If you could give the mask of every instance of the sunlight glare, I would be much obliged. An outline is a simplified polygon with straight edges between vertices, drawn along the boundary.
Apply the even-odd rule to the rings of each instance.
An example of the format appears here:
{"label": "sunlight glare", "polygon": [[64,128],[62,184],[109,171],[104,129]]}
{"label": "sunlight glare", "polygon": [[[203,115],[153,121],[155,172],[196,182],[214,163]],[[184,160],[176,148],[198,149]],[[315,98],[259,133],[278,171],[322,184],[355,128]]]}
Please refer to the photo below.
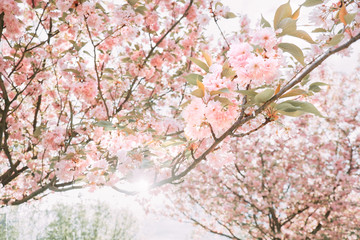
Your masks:
{"label": "sunlight glare", "polygon": [[139,179],[139,180],[135,182],[132,184],[133,190],[140,193],[144,193],[148,191],[150,186],[149,180],[148,182],[146,179]]}

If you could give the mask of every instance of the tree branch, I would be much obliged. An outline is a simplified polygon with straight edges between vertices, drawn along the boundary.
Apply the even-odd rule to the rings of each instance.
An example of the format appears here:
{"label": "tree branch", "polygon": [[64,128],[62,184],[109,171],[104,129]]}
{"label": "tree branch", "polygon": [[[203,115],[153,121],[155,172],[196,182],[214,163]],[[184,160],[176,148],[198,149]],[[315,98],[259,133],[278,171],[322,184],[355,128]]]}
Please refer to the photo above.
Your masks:
{"label": "tree branch", "polygon": [[305,67],[287,84],[276,94],[261,106],[251,115],[241,118],[239,117],[231,127],[226,131],[202,154],[196,159],[185,169],[180,173],[178,175],[167,178],[160,181],[152,184],[150,188],[153,188],[167,184],[179,179],[185,176],[193,169],[203,160],[205,160],[207,155],[211,153],[225,138],[232,134],[240,127],[251,120],[255,118],[266,109],[269,105],[277,100],[284,94],[289,90],[299,83],[310,73],[315,69],[330,56],[343,50],[347,48],[356,41],[360,39],[360,33],[345,43],[335,48],[330,49],[309,65]]}
{"label": "tree branch", "polygon": [[[155,50],[162,42],[173,29],[180,23],[183,18],[187,16],[190,9],[193,3],[193,0],[190,0],[190,2],[188,6],[183,14],[167,31],[159,40],[156,44],[152,47],[147,55],[141,65],[141,67],[145,66],[145,65]],[[135,77],[132,82],[129,89],[126,94],[124,101],[120,104],[118,108],[116,109],[115,114],[119,113],[123,108],[124,104],[129,100],[132,94],[133,89],[138,79],[138,77]]]}

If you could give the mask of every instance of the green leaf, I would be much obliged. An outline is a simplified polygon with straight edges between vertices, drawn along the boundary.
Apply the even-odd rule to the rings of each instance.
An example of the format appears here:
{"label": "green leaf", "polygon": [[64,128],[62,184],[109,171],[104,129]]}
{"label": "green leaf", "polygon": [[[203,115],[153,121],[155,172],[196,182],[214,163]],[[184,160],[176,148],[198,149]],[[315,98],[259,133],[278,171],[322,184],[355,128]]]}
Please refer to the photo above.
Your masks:
{"label": "green leaf", "polygon": [[190,74],[184,77],[187,81],[189,84],[193,85],[197,85],[197,81],[202,81],[203,77],[204,76],[200,76],[202,75],[191,73],[193,74]]}
{"label": "green leaf", "polygon": [[176,146],[179,145],[186,143],[183,141],[178,141],[174,139],[174,140],[167,141],[162,144],[162,147]]}
{"label": "green leaf", "polygon": [[274,25],[275,29],[277,29],[279,28],[278,25],[282,19],[283,20],[285,18],[291,18],[292,14],[292,10],[289,1],[288,3],[281,5],[276,11],[274,18]]}
{"label": "green leaf", "polygon": [[33,57],[32,56],[31,52],[25,52],[24,56],[27,58]]}
{"label": "green leaf", "polygon": [[69,160],[75,157],[77,155],[74,153],[71,153],[67,154],[64,158],[68,160]]}
{"label": "green leaf", "polygon": [[315,44],[316,43],[311,37],[308,33],[302,30],[297,30],[295,31],[288,34],[288,35],[303,39],[304,40],[312,44]]}
{"label": "green leaf", "polygon": [[342,33],[340,34],[338,34],[333,37],[327,44],[331,46],[335,46],[335,45],[339,44],[344,37],[344,34]]}
{"label": "green leaf", "polygon": [[127,57],[123,58],[120,60],[123,62],[131,62],[131,58]]}
{"label": "green leaf", "polygon": [[146,11],[148,11],[148,9],[144,6],[140,6],[136,8],[135,11],[136,12],[142,14],[140,15],[145,15]]}
{"label": "green leaf", "polygon": [[253,90],[237,90],[236,92],[240,93],[241,94],[246,96],[255,97],[258,93]]}
{"label": "green leaf", "polygon": [[286,93],[281,96],[280,98],[284,98],[289,97],[301,95],[305,95],[308,93],[305,90],[296,88],[297,89],[292,89]]}
{"label": "green leaf", "polygon": [[84,50],[83,52],[91,57],[93,56],[88,52],[89,51]]}
{"label": "green leaf", "polygon": [[265,89],[265,90],[259,93],[255,96],[255,102],[259,104],[259,103],[263,103],[270,99],[274,94],[274,89]]}
{"label": "green leaf", "polygon": [[123,132],[127,133],[127,135],[131,135],[135,133],[135,131],[127,127],[125,127],[121,129]]}
{"label": "green leaf", "polygon": [[218,6],[222,7],[224,5],[220,2],[217,2],[215,5],[215,10]]}
{"label": "green leaf", "polygon": [[236,74],[237,73],[230,68],[223,68],[223,70],[221,74],[222,77],[224,77],[232,79]]}
{"label": "green leaf", "polygon": [[281,28],[282,30],[282,31],[279,35],[279,36],[283,36],[291,33],[295,31],[296,31],[296,20],[290,18],[286,18],[282,20],[281,21],[278,25],[277,29]]}
{"label": "green leaf", "polygon": [[191,94],[195,96],[201,98],[205,96],[203,95],[205,95],[203,90],[201,89],[198,89],[194,90]]}
{"label": "green leaf", "polygon": [[275,107],[281,114],[296,117],[300,116],[304,114],[309,113],[313,114],[317,116],[323,117],[319,111],[318,111],[314,105],[308,102],[303,102],[291,100],[290,100],[283,102],[276,105]]}
{"label": "green leaf", "polygon": [[112,73],[110,74],[114,73],[114,69],[110,68],[105,68],[104,71],[104,73]]}
{"label": "green leaf", "polygon": [[357,14],[358,13],[349,13],[344,16],[345,22],[349,25],[355,18]]}
{"label": "green leaf", "polygon": [[63,71],[67,72],[71,72],[77,75],[80,75],[80,72],[78,70],[74,69],[64,69]]}
{"label": "green leaf", "polygon": [[13,57],[8,56],[4,56],[3,59],[9,60],[13,61]]}
{"label": "green leaf", "polygon": [[42,124],[40,126],[36,127],[35,132],[34,130],[33,136],[36,138],[40,137],[40,136],[45,129],[46,131],[46,126]]}
{"label": "green leaf", "polygon": [[28,33],[30,36],[38,38],[38,35],[35,33]]}
{"label": "green leaf", "polygon": [[270,23],[262,16],[264,15],[261,15],[261,22],[260,23],[261,27],[266,28],[267,27],[271,27]]}
{"label": "green leaf", "polygon": [[184,108],[190,104],[192,102],[189,100],[180,105],[180,108],[184,109]]}
{"label": "green leaf", "polygon": [[111,122],[107,121],[99,121],[93,124],[96,126],[103,127],[105,131],[106,130],[114,130],[116,129]]}
{"label": "green leaf", "polygon": [[323,28],[317,28],[312,31],[314,33],[327,32],[327,30]]}
{"label": "green leaf", "polygon": [[188,58],[198,66],[204,70],[204,71],[209,72],[209,68],[206,63],[202,62],[202,61],[192,57],[190,57]]}
{"label": "green leaf", "polygon": [[127,0],[128,3],[132,6],[133,6],[140,0]]}
{"label": "green leaf", "polygon": [[323,2],[323,0],[306,0],[302,5],[302,6],[307,7],[316,6],[314,5],[322,4]]}
{"label": "green leaf", "polygon": [[308,102],[302,102],[300,106],[302,111],[306,113],[311,113],[317,116],[323,117],[322,115],[314,105]]}
{"label": "green leaf", "polygon": [[316,82],[312,83],[309,87],[309,91],[318,92],[322,91],[321,90],[320,86],[327,86],[328,84],[321,82]]}
{"label": "green leaf", "polygon": [[230,93],[229,89],[227,88],[223,88],[215,91],[211,91],[210,94],[211,96],[223,93]]}
{"label": "green leaf", "polygon": [[206,62],[207,65],[210,66],[212,65],[212,61],[211,57],[207,52],[203,51],[201,51],[204,58],[205,58]]}
{"label": "green leaf", "polygon": [[226,19],[227,19],[238,17],[232,12],[227,12],[224,17]]}
{"label": "green leaf", "polygon": [[[305,113],[300,110],[298,110],[298,108],[293,106],[290,104],[281,103],[281,106],[280,104],[275,106],[276,109],[277,107],[278,112],[282,114],[283,115],[289,116],[296,117],[300,116],[304,114]],[[278,109],[279,108],[281,109]]]}
{"label": "green leaf", "polygon": [[227,98],[217,96],[215,97],[214,98],[215,101],[219,101],[223,106],[233,105],[233,103]]}
{"label": "green leaf", "polygon": [[304,57],[303,53],[301,49],[295,45],[290,43],[281,43],[277,46],[285,52],[287,52],[294,56],[296,60],[300,62],[301,64],[305,66]]}
{"label": "green leaf", "polygon": [[111,80],[111,81],[115,79],[111,76],[104,75],[103,74],[102,79]]}
{"label": "green leaf", "polygon": [[95,7],[96,9],[100,9],[103,13],[106,13],[105,9],[103,7],[100,3],[96,3]]}
{"label": "green leaf", "polygon": [[83,43],[79,43],[83,46],[79,46],[76,41],[72,40],[69,40],[69,42],[73,44],[73,48],[74,47],[76,51],[80,51],[80,50],[86,43],[87,42]]}
{"label": "green leaf", "polygon": [[303,86],[307,84],[310,80],[310,76],[308,73],[302,80],[300,84]]}

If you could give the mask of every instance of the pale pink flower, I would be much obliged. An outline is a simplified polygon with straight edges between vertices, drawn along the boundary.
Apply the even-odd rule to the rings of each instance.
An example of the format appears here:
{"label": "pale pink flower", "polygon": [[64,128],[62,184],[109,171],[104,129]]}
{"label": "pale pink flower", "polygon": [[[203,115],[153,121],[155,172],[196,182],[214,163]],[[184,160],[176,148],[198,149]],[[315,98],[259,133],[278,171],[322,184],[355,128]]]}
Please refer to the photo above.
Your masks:
{"label": "pale pink flower", "polygon": [[101,159],[101,160],[96,161],[90,165],[92,165],[92,168],[97,168],[106,170],[108,167],[108,163],[105,159]]}
{"label": "pale pink flower", "polygon": [[6,15],[5,13],[4,20],[6,28],[6,32],[10,34],[12,36],[18,36],[21,34],[22,30],[22,25],[19,21],[13,14],[7,13]]}
{"label": "pale pink flower", "polygon": [[238,76],[237,80],[240,85],[245,86],[251,80],[256,83],[256,85],[262,84],[263,76],[264,61],[262,57],[256,56],[252,56],[247,59],[247,63],[242,67],[234,67],[235,70]]}
{"label": "pale pink flower", "polygon": [[102,139],[104,132],[104,128],[102,127],[95,127],[93,136],[93,140],[96,142],[98,142]]}
{"label": "pale pink flower", "polygon": [[150,12],[147,16],[145,20],[145,22],[149,27],[152,31],[157,31],[159,29],[158,20],[158,15],[154,12]]}
{"label": "pale pink flower", "polygon": [[244,43],[236,42],[232,44],[231,44],[230,48],[227,54],[228,58],[229,58],[229,62],[234,69],[240,69],[244,67],[246,63],[246,61],[251,55],[252,46],[248,43]]}
{"label": "pale pink flower", "polygon": [[227,13],[231,10],[230,9],[228,6],[220,5],[221,4],[217,5],[215,11],[214,10],[215,15],[224,17],[226,14]]}
{"label": "pale pink flower", "polygon": [[55,165],[55,169],[56,169],[55,173],[58,179],[64,182],[69,182],[73,180],[74,180],[75,169],[76,165],[74,161],[68,160],[63,160],[61,161],[56,163]]}
{"label": "pale pink flower", "polygon": [[102,20],[98,14],[94,13],[92,14],[90,14],[87,19],[87,24],[88,22],[89,27],[95,28],[99,28],[101,26],[102,22]]}
{"label": "pale pink flower", "polygon": [[189,21],[191,22],[194,21],[197,15],[197,10],[195,6],[193,4],[190,9],[189,8],[188,13],[186,17],[188,20]]}
{"label": "pale pink flower", "polygon": [[151,59],[150,64],[158,69],[161,69],[163,62],[162,56],[158,55],[157,55]]}
{"label": "pale pink flower", "polygon": [[211,124],[212,127],[215,133],[223,133],[221,132],[231,126],[237,116],[237,107],[233,105],[229,105],[225,107],[218,101],[210,101],[207,105],[205,112],[206,119],[209,124]]}
{"label": "pale pink flower", "polygon": [[239,17],[239,21],[241,28],[241,30],[244,32],[248,32],[250,28],[250,19],[246,16],[248,15],[242,15]]}
{"label": "pale pink flower", "polygon": [[42,140],[44,144],[48,149],[53,150],[58,149],[60,145],[64,144],[66,129],[60,126],[58,126],[51,130],[49,130],[43,135],[43,139]]}
{"label": "pale pink flower", "polygon": [[253,35],[253,37],[252,42],[256,45],[258,45],[264,48],[268,51],[269,51],[277,44],[277,40],[275,32],[271,28],[267,27],[269,28],[262,28],[256,31]]}
{"label": "pale pink flower", "polygon": [[182,115],[185,120],[186,124],[186,126],[184,130],[185,131],[185,135],[193,139],[199,139],[208,137],[210,133],[210,131],[206,123],[205,122],[205,110],[206,106],[200,98],[196,98],[191,101],[191,103],[183,110]]}
{"label": "pale pink flower", "polygon": [[202,14],[200,15],[199,15],[197,20],[200,25],[204,26],[208,24],[210,20],[210,17],[208,15]]}
{"label": "pale pink flower", "polygon": [[100,174],[96,172],[90,172],[87,174],[87,178],[90,183],[97,184],[105,184],[106,182],[106,181],[103,175]]}
{"label": "pale pink flower", "polygon": [[198,125],[192,123],[188,123],[185,128],[184,131],[185,135],[189,138],[194,140],[199,139],[207,138],[211,136],[211,132],[209,127],[204,121],[202,124]]}
{"label": "pale pink flower", "polygon": [[223,88],[227,88],[229,84],[229,80],[221,77],[222,69],[222,65],[214,63],[209,69],[209,73],[205,75],[204,80],[203,78],[203,83],[207,91],[213,91],[218,90]]}
{"label": "pale pink flower", "polygon": [[93,80],[89,79],[87,81],[83,82],[78,82],[73,85],[73,90],[75,94],[80,99],[84,99],[85,101],[90,103],[95,101],[95,99],[98,93],[97,82]]}
{"label": "pale pink flower", "polygon": [[182,113],[182,117],[184,118],[187,123],[196,124],[194,125],[199,125],[204,121],[205,117],[205,110],[206,106],[200,98],[194,98],[188,106],[184,109]]}
{"label": "pale pink flower", "polygon": [[60,10],[63,12],[66,12],[72,5],[74,1],[75,0],[57,0],[56,3],[56,5],[59,9]]}

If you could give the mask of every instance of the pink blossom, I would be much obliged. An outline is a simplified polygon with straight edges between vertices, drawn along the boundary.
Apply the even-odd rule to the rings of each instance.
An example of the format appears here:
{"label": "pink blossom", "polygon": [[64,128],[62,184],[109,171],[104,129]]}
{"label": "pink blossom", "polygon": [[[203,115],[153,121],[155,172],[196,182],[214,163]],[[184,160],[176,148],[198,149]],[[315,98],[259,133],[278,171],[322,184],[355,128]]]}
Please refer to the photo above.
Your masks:
{"label": "pink blossom", "polygon": [[206,106],[200,98],[195,98],[193,99],[192,99],[190,104],[188,105],[187,106],[182,113],[182,117],[184,118],[186,122],[191,123],[196,125],[200,125],[203,121],[205,118],[205,112]]}
{"label": "pink blossom", "polygon": [[158,15],[154,12],[150,12],[147,16],[145,20],[146,24],[150,27],[151,30],[156,31],[159,29],[158,22]]}
{"label": "pink blossom", "polygon": [[229,62],[234,69],[236,71],[241,70],[245,65],[247,60],[251,55],[252,46],[248,43],[244,43],[236,42],[232,44],[231,44],[230,48],[227,54],[228,58],[229,58]]}
{"label": "pink blossom", "polygon": [[66,12],[72,5],[74,1],[75,0],[57,0],[56,3],[56,5],[59,9],[60,10],[63,12]]}
{"label": "pink blossom", "polygon": [[230,11],[229,7],[221,4],[220,4],[216,5],[216,7],[215,12],[214,10],[215,15],[219,16],[223,16],[221,17],[226,16],[224,15]]}
{"label": "pink blossom", "polygon": [[74,84],[73,86],[73,90],[75,94],[80,98],[78,99],[82,98],[87,102],[94,102],[96,97],[98,93],[98,90],[96,81],[89,79],[87,80],[89,81],[79,82]]}
{"label": "pink blossom", "polygon": [[207,105],[205,112],[206,119],[208,123],[212,126],[214,131],[219,134],[220,132],[221,134],[224,129],[226,129],[231,126],[237,116],[237,107],[235,106],[229,105],[225,107],[218,101],[210,101]]}
{"label": "pink blossom", "polygon": [[56,163],[55,168],[56,166],[56,170],[55,173],[57,177],[58,178],[62,181],[67,182],[74,180],[75,171],[76,163],[70,160],[63,160],[61,161]]}
{"label": "pink blossom", "polygon": [[64,127],[58,126],[51,130],[48,130],[43,137],[43,139],[42,141],[49,149],[54,150],[58,148],[59,148],[59,146],[64,144],[65,134],[66,130]]}
{"label": "pink blossom", "polygon": [[260,46],[264,48],[268,51],[272,50],[273,47],[275,47],[278,41],[276,37],[275,33],[272,28],[266,27],[268,28],[262,28],[258,30],[253,34],[253,38],[252,40],[254,43],[255,44]]}
{"label": "pink blossom", "polygon": [[205,75],[204,80],[203,78],[203,83],[206,89],[206,90],[211,91],[218,90],[223,88],[227,88],[229,84],[229,80],[225,78],[222,78],[221,75],[223,69],[222,65],[218,64],[214,63],[216,64],[212,64],[209,69],[209,73]]}
{"label": "pink blossom", "polygon": [[97,29],[102,25],[102,20],[98,14],[94,13],[90,14],[87,18],[87,21],[86,22],[88,23],[89,27]]}
{"label": "pink blossom", "polygon": [[199,15],[197,19],[198,23],[203,26],[207,25],[209,23],[210,19],[211,18],[207,15],[204,14],[200,15]]}
{"label": "pink blossom", "polygon": [[163,62],[162,56],[160,55],[156,55],[156,56],[152,58],[150,62],[152,66],[156,67],[157,69],[161,69]]}
{"label": "pink blossom", "polygon": [[187,124],[185,128],[184,129],[185,136],[186,136],[190,139],[195,140],[200,139],[207,138],[211,137],[211,132],[209,126],[204,122],[203,122],[199,125],[198,125],[191,123]]}
{"label": "pink blossom", "polygon": [[187,21],[191,21],[191,22],[195,20],[197,16],[197,12],[196,7],[195,5],[192,5],[188,11],[188,15],[187,13],[186,18],[189,20]]}

